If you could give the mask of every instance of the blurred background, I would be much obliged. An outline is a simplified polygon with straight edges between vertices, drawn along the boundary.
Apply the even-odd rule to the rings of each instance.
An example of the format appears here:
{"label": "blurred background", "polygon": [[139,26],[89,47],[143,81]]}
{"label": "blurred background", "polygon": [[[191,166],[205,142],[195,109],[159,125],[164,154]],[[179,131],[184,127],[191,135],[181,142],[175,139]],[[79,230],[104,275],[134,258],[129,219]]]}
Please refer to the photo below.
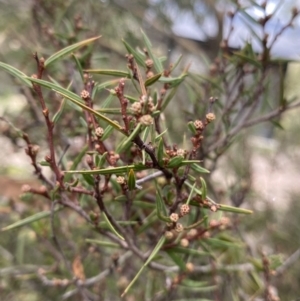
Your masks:
{"label": "blurred background", "polygon": [[[300,299],[300,167],[300,124],[298,104],[300,97],[299,77],[300,73],[300,17],[294,17],[292,26],[287,26],[300,5],[300,0],[267,1],[185,0],[151,0],[147,1],[129,0],[65,1],[51,0],[1,0],[0,5],[0,61],[7,63],[29,75],[35,72],[35,63],[32,57],[34,52],[46,58],[67,45],[98,35],[103,35],[94,46],[93,53],[86,68],[126,69],[126,50],[121,40],[139,46],[142,39],[141,28],[145,31],[151,41],[156,54],[164,58],[164,65],[168,66],[182,54],[181,71],[188,66],[191,74],[195,76],[178,94],[178,101],[165,113],[173,118],[168,128],[174,140],[179,144],[182,138],[175,135],[184,123],[204,113],[208,98],[217,96],[222,101],[222,94],[217,88],[207,87],[208,79],[214,79],[217,86],[220,51],[243,54],[249,49],[258,56],[264,52],[263,39],[268,35],[272,64],[266,76],[268,80],[261,97],[261,112],[269,113],[276,109],[275,104],[294,100],[295,108],[260,122],[254,122],[239,129],[231,125],[226,130],[233,132],[231,141],[226,141],[214,131],[200,155],[205,161],[205,166],[212,171],[208,179],[211,193],[219,202],[253,209],[256,213],[242,221],[243,237],[253,253],[263,252],[280,256],[280,260],[288,263],[274,278],[274,286],[280,299],[290,301]],[[1,228],[34,210],[33,203],[20,199],[22,184],[36,184],[29,159],[24,153],[24,142],[18,138],[10,123],[28,133],[33,141],[43,141],[44,137],[42,117],[29,91],[6,73],[0,71],[0,222]],[[29,227],[10,233],[0,233],[0,295],[4,296],[2,300],[61,300],[58,295],[32,282],[28,283],[32,275],[8,269],[14,266],[26,266],[29,270],[35,256],[32,248],[41,249],[38,245],[46,242],[36,237],[35,229]],[[82,88],[78,75],[70,63],[66,62],[61,66],[54,66],[52,72],[61,83],[68,83],[66,79],[71,77],[78,82],[78,93]],[[246,94],[254,90],[257,83],[255,78],[246,78],[244,84],[249,87]],[[186,113],[186,120],[175,119],[180,110]],[[40,262],[47,262],[48,258],[37,251]],[[251,298],[238,300],[264,300],[250,294]],[[218,119],[223,111],[217,107],[215,112]],[[261,21],[267,16],[271,17],[265,25]],[[231,82],[234,87],[234,76],[237,71],[233,70]],[[90,55],[89,51],[81,53],[81,58]],[[44,204],[38,203],[38,208],[44,208]],[[232,114],[240,112],[238,107]]]}

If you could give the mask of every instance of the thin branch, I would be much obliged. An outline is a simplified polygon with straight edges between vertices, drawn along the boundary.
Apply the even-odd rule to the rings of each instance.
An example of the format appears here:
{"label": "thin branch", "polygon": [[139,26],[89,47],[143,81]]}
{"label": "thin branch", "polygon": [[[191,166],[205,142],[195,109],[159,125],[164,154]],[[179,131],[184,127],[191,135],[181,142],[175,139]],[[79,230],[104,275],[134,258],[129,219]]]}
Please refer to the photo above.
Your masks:
{"label": "thin branch", "polygon": [[[114,265],[112,265],[97,275],[88,279],[85,280],[81,285],[85,287],[91,286],[97,283],[108,276],[111,272],[114,267]],[[127,251],[126,253],[119,257],[118,262],[121,265],[125,263],[127,259],[131,257],[133,254],[131,251]],[[62,300],[66,300],[74,295],[78,292],[78,289],[74,289],[74,290],[69,291],[64,294],[63,293]]]}
{"label": "thin branch", "polygon": [[276,275],[280,276],[281,275],[290,267],[296,262],[299,260],[300,256],[300,248],[294,252],[290,257],[286,259],[284,263],[276,269]]}
{"label": "thin branch", "polygon": [[161,171],[157,171],[157,172],[152,173],[154,174],[150,174],[136,181],[136,184],[139,185],[152,180],[158,177],[163,176],[163,172]]}

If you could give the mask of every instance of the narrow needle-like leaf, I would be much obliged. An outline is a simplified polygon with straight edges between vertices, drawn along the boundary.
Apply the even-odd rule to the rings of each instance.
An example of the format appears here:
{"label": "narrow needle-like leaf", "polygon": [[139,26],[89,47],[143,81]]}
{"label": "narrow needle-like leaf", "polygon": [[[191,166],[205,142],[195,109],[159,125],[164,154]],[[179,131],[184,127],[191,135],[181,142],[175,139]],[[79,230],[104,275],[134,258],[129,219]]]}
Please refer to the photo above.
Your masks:
{"label": "narrow needle-like leaf", "polygon": [[150,255],[147,260],[138,272],[134,278],[126,288],[122,294],[121,297],[123,297],[130,289],[139,277],[143,271],[146,266],[150,263],[159,251],[164,243],[165,241],[165,236],[162,236],[158,242],[156,246]]}
{"label": "narrow needle-like leaf", "polygon": [[97,36],[74,44],[66,47],[55,53],[48,58],[45,62],[45,67],[47,67],[53,63],[67,55],[84,46],[100,38],[102,36]]}

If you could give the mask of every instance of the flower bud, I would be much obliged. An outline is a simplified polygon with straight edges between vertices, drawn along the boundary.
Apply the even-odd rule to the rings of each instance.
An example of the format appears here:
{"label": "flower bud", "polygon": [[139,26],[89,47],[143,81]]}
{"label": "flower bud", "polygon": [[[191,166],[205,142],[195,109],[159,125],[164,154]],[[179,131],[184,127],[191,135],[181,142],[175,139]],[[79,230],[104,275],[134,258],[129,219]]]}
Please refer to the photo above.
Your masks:
{"label": "flower bud", "polygon": [[177,213],[173,213],[169,216],[172,222],[177,222],[179,218],[179,215]]}
{"label": "flower bud", "polygon": [[183,216],[187,215],[190,211],[190,208],[188,204],[183,204],[180,208],[180,214]]}
{"label": "flower bud", "polygon": [[209,123],[213,121],[214,119],[215,121],[215,114],[213,113],[208,113],[206,116],[206,121]]}

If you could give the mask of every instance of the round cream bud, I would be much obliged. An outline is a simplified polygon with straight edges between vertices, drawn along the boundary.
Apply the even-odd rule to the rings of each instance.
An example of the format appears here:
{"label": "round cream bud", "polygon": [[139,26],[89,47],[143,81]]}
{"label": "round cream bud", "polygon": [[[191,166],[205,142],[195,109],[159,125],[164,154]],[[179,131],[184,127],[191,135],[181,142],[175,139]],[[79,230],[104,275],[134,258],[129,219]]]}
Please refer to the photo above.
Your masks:
{"label": "round cream bud", "polygon": [[188,247],[189,243],[189,240],[185,238],[184,238],[180,240],[180,245],[183,247]]}
{"label": "round cream bud", "polygon": [[131,105],[131,109],[134,114],[140,114],[142,110],[142,106],[140,102],[135,102]]}
{"label": "round cream bud", "polygon": [[152,71],[148,71],[146,75],[147,80],[148,79],[154,76],[154,73]]}
{"label": "round cream bud", "polygon": [[187,234],[189,238],[191,238],[195,237],[198,233],[199,232],[195,229],[191,229]]}
{"label": "round cream bud", "polygon": [[21,191],[24,193],[32,191],[31,190],[31,186],[27,185],[29,184],[24,184],[21,189]]}
{"label": "round cream bud", "polygon": [[173,213],[168,217],[170,218],[172,222],[177,222],[179,218],[179,215],[177,213]]}
{"label": "round cream bud", "polygon": [[219,222],[216,220],[211,220],[209,224],[211,228],[212,227],[213,228],[219,226]]}
{"label": "round cream bud", "polygon": [[165,234],[164,233],[166,239],[168,240],[172,240],[174,238],[174,234],[170,231],[166,231]]}
{"label": "round cream bud", "polygon": [[217,210],[217,206],[216,205],[212,205],[210,208],[210,209],[212,212],[216,212]]}
{"label": "round cream bud", "polygon": [[179,233],[183,231],[184,229],[182,224],[178,223],[177,223],[175,227],[175,231]]}
{"label": "round cream bud", "polygon": [[195,122],[194,120],[194,125],[196,129],[200,130],[204,129],[204,126],[202,121],[200,120],[196,120]]}
{"label": "round cream bud", "polygon": [[81,98],[84,99],[84,100],[89,98],[90,96],[89,92],[87,90],[83,90],[81,93]]}
{"label": "round cream bud", "polygon": [[141,124],[148,126],[153,124],[153,119],[151,115],[145,115],[141,117],[139,121],[140,121]]}
{"label": "round cream bud", "polygon": [[125,178],[121,176],[118,176],[116,180],[117,182],[117,183],[121,184],[121,185],[125,183]]}
{"label": "round cream bud", "polygon": [[187,272],[193,272],[194,270],[194,264],[190,262],[186,263],[186,268]]}
{"label": "round cream bud", "polygon": [[206,121],[209,123],[213,121],[214,119],[215,121],[215,114],[213,113],[208,113],[206,116]]}
{"label": "round cream bud", "polygon": [[153,66],[153,60],[149,59],[148,58],[145,62],[145,63],[147,67],[148,68],[152,68]]}
{"label": "round cream bud", "polygon": [[210,232],[207,231],[203,234],[203,238],[209,238],[211,236]]}
{"label": "round cream bud", "polygon": [[180,212],[182,216],[183,216],[187,215],[190,211],[190,206],[187,204],[183,204],[180,208]]}
{"label": "round cream bud", "polygon": [[95,135],[99,138],[101,138],[103,136],[104,130],[102,127],[97,127],[95,130]]}
{"label": "round cream bud", "polygon": [[181,149],[178,149],[176,153],[177,153],[177,157],[178,156],[184,157],[186,153],[185,150]]}

